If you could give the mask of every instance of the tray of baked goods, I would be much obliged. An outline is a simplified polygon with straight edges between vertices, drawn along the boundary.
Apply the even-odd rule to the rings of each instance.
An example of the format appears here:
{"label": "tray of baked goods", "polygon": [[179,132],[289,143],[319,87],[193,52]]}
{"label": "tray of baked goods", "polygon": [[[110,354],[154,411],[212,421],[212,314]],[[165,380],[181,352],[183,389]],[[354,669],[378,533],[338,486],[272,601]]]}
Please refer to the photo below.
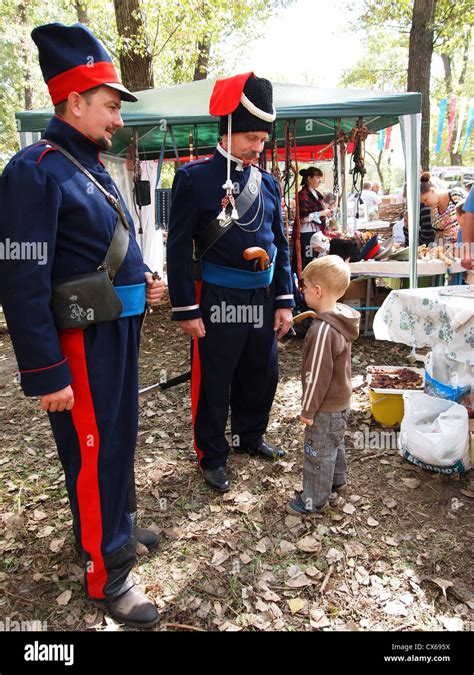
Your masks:
{"label": "tray of baked goods", "polygon": [[423,390],[425,384],[424,369],[420,368],[388,366],[367,366],[368,385],[370,389],[377,393],[394,394],[401,394],[406,391]]}

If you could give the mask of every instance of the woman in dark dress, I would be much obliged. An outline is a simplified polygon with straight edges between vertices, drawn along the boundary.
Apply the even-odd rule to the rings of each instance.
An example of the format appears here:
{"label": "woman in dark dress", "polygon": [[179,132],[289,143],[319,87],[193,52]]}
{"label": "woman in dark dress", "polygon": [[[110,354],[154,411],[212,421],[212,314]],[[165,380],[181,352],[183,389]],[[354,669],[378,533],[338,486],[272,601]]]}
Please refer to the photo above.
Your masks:
{"label": "woman in dark dress", "polygon": [[303,269],[313,258],[313,254],[310,243],[311,238],[314,233],[320,231],[326,234],[325,225],[327,216],[331,215],[332,209],[327,207],[323,200],[323,195],[319,192],[318,188],[321,183],[323,175],[321,169],[314,167],[300,170],[299,173],[302,178],[301,185],[302,187],[298,194],[300,221],[300,235],[302,262]]}

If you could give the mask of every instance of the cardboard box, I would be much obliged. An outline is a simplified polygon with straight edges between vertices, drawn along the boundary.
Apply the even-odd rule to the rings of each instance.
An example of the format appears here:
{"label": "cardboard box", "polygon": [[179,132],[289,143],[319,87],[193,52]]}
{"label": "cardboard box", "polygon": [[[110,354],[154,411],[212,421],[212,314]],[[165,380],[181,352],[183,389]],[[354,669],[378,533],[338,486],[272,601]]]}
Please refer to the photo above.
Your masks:
{"label": "cardboard box", "polygon": [[364,303],[357,303],[360,304],[364,304],[366,296],[367,292],[367,278],[362,280],[352,280],[345,294],[339,301],[343,303],[350,304],[346,301],[353,300],[363,300]]}
{"label": "cardboard box", "polygon": [[377,287],[373,304],[373,306],[381,306],[388,296],[391,291],[391,289],[381,287]]}

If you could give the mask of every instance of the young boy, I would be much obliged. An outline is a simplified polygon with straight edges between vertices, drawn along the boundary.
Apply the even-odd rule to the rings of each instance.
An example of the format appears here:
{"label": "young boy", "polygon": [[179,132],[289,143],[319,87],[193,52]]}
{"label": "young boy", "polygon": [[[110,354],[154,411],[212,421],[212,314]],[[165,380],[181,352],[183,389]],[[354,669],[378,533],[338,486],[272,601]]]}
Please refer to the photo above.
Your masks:
{"label": "young boy", "polygon": [[345,293],[350,282],[350,271],[348,265],[339,256],[330,255],[313,261],[305,267],[303,273],[305,302],[308,306],[316,311],[318,315],[308,330],[303,347],[302,379],[303,391],[301,421],[306,425],[304,442],[303,493],[288,503],[287,511],[293,515],[304,516],[323,511],[328,507],[331,492],[342,491],[346,481],[346,467],[344,435],[352,390],[351,383],[351,344],[358,337],[360,316],[358,312],[336,301]]}

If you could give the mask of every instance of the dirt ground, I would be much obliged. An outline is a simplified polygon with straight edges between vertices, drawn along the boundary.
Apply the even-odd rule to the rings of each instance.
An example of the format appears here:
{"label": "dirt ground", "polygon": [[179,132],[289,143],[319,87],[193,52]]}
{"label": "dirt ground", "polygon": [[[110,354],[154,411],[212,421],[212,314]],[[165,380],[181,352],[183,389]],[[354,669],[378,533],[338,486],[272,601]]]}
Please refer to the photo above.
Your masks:
{"label": "dirt ground", "polygon": [[[399,456],[392,435],[376,436],[382,430],[371,418],[364,373],[368,364],[407,365],[408,347],[359,338],[353,349],[353,405],[346,439],[350,481],[347,494],[328,511],[307,522],[285,514],[285,505],[301,482],[303,428],[298,421],[300,394],[299,374],[302,340],[287,340],[280,344],[280,380],[266,440],[289,451],[285,461],[271,462],[231,454],[228,464],[233,490],[222,497],[208,488],[198,473],[192,442],[189,382],[162,392],[156,390],[141,401],[136,467],[140,524],[158,527],[163,537],[157,554],[140,548],[135,573],[139,582],[158,605],[162,621],[152,630],[233,631],[334,631],[467,631],[473,628],[472,540],[473,536],[471,509],[474,493],[472,474],[451,477],[428,472],[409,464]],[[0,467],[2,519],[0,525],[0,614],[12,621],[40,621],[46,630],[125,631],[85,598],[80,581],[82,572],[75,557],[69,507],[62,473],[46,416],[39,409],[37,400],[24,398],[13,379],[16,365],[6,327],[0,324]],[[162,307],[147,318],[141,353],[141,388],[188,371],[188,343]],[[373,447],[373,438],[383,438],[383,449]]]}

